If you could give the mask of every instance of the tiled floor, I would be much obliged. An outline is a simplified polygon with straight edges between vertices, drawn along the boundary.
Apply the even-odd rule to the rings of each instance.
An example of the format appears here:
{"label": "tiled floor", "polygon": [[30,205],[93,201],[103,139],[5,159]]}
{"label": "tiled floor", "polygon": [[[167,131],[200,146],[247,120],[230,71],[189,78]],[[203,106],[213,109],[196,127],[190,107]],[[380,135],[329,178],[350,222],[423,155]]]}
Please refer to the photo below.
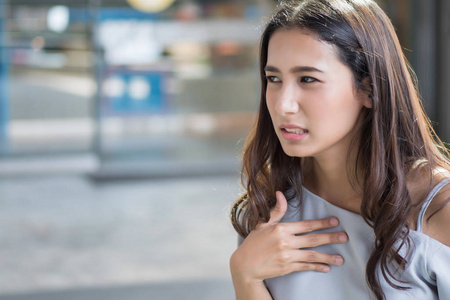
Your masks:
{"label": "tiled floor", "polygon": [[60,175],[42,176],[34,175],[26,177],[0,178],[0,299],[101,299],[233,299],[233,293],[228,271],[228,260],[236,245],[236,236],[228,220],[229,207],[240,191],[237,176],[226,176],[130,181],[93,182],[87,177],[79,175]]}

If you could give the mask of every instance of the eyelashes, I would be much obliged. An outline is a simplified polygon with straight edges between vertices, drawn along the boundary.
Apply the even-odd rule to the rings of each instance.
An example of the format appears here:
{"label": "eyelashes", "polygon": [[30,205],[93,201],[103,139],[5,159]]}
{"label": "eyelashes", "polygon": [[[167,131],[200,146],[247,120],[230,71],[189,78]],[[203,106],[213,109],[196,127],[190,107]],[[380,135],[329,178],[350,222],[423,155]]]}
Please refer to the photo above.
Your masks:
{"label": "eyelashes", "polygon": [[312,77],[308,76],[304,76],[302,77],[301,78],[301,82],[310,83],[312,83],[318,81],[318,80]]}
{"label": "eyelashes", "polygon": [[[309,76],[303,76],[299,79],[301,83],[313,83],[318,81],[317,79]],[[281,82],[281,79],[276,76],[270,75],[266,75],[268,76],[265,76],[267,81],[271,83],[277,83]]]}
{"label": "eyelashes", "polygon": [[269,82],[275,83],[277,82],[281,82],[281,81],[278,77],[274,76],[266,76],[266,80]]}

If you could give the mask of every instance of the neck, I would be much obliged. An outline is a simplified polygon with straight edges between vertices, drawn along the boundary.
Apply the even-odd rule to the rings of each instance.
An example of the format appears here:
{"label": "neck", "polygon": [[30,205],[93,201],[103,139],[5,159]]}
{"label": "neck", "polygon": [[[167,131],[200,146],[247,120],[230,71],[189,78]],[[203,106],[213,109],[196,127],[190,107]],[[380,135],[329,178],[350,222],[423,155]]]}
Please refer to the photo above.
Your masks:
{"label": "neck", "polygon": [[353,170],[355,166],[356,162],[351,163],[349,168],[347,168],[347,156],[343,155],[332,159],[324,159],[310,158],[306,161],[304,171],[305,171],[304,182],[306,188],[315,194],[329,202],[344,209],[360,214],[360,209],[362,198],[362,192],[358,192],[351,183],[347,170]]}

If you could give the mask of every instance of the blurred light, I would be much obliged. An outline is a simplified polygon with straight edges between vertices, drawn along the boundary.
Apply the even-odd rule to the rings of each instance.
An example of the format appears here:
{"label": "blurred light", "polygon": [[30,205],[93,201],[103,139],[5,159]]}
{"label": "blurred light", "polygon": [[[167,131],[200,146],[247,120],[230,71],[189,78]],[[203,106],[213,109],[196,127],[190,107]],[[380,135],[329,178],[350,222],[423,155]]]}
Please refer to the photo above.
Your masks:
{"label": "blurred light", "polygon": [[216,46],[217,52],[218,54],[222,56],[229,56],[238,54],[240,50],[240,46],[237,42],[231,41],[223,41],[225,42],[221,42]]}
{"label": "blurred light", "polygon": [[199,4],[188,2],[189,3],[182,4],[177,11],[175,16],[177,20],[184,21],[191,21],[195,20],[199,18],[202,10]]}
{"label": "blurred light", "polygon": [[187,122],[187,126],[190,131],[200,134],[206,134],[214,132],[214,131],[217,127],[217,123],[214,117],[210,115],[206,114],[195,114],[197,115],[192,115],[188,118]]}
{"label": "blurred light", "polygon": [[142,100],[147,99],[151,91],[151,86],[149,82],[143,77],[138,76],[134,76],[130,81],[128,89],[129,89],[129,94],[132,99],[137,100]]}
{"label": "blurred light", "polygon": [[167,50],[173,57],[185,60],[190,60],[205,59],[209,57],[210,53],[209,49],[207,45],[195,42],[175,42],[167,47]]}
{"label": "blurred light", "polygon": [[118,98],[122,97],[125,91],[126,85],[123,79],[119,77],[110,77],[104,81],[103,88],[103,92],[106,97],[113,98]]}
{"label": "blurred light", "polygon": [[170,6],[175,0],[127,0],[130,5],[136,9],[141,11],[148,12],[159,12],[164,10]]}
{"label": "blurred light", "polygon": [[43,49],[45,45],[45,38],[41,36],[37,36],[32,39],[30,43],[31,48],[35,51],[39,51]]}
{"label": "blurred light", "polygon": [[66,30],[69,24],[69,8],[66,6],[61,5],[57,5],[50,8],[47,15],[47,27],[51,30],[57,32],[62,32]]}

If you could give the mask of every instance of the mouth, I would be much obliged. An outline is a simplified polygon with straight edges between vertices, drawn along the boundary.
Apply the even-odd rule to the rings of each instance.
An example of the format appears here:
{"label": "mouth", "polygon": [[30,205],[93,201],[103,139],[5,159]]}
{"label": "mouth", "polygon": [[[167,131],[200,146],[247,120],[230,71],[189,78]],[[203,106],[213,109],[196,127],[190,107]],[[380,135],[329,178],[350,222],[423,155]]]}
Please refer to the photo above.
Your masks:
{"label": "mouth", "polygon": [[280,129],[285,140],[290,141],[299,141],[303,139],[308,135],[309,131],[306,129],[301,128],[297,127],[291,127],[289,128],[285,127],[281,127]]}
{"label": "mouth", "polygon": [[287,133],[299,135],[301,135],[305,133],[308,133],[308,130],[299,128],[281,128],[281,130]]}

